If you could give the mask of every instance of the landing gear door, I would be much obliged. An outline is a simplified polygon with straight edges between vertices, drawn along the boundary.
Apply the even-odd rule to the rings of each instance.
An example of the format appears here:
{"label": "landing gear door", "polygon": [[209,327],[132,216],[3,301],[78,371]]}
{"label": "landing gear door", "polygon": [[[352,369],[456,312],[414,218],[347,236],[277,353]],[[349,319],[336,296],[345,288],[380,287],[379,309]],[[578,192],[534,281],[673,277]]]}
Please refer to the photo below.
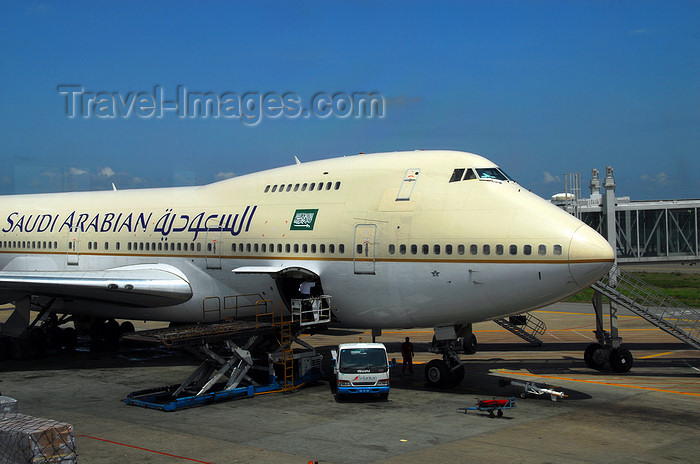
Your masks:
{"label": "landing gear door", "polygon": [[354,245],[353,250],[354,274],[375,274],[375,243],[377,226],[374,224],[359,224],[355,226]]}

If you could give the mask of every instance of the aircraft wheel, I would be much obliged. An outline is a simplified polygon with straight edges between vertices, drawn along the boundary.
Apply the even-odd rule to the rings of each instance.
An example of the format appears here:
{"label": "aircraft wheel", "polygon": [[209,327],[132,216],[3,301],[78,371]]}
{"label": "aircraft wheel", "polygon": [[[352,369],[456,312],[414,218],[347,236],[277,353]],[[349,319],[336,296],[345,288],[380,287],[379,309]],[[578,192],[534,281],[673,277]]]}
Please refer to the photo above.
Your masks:
{"label": "aircraft wheel", "polygon": [[451,381],[451,385],[455,386],[460,384],[463,380],[465,375],[465,370],[464,366],[460,364],[457,368],[451,371],[452,376]]}
{"label": "aircraft wheel", "polygon": [[476,353],[477,349],[477,341],[476,336],[473,334],[468,337],[463,338],[463,350],[465,354],[472,354]]}
{"label": "aircraft wheel", "polygon": [[118,345],[120,334],[120,327],[118,323],[113,319],[109,319],[104,323],[103,332],[104,338],[106,343],[108,347],[115,347]]}
{"label": "aircraft wheel", "polygon": [[499,409],[497,412],[497,415],[499,418],[503,416],[503,411]]}
{"label": "aircraft wheel", "polygon": [[586,365],[593,369],[600,369],[604,364],[604,362],[601,362],[596,359],[596,352],[604,348],[603,346],[597,343],[589,344],[584,353],[584,358]]}
{"label": "aircraft wheel", "polygon": [[494,418],[495,416],[494,410],[490,410],[489,412],[489,416],[490,418]]}
{"label": "aircraft wheel", "polygon": [[425,370],[425,378],[428,386],[443,388],[449,385],[449,383],[452,377],[449,367],[443,360],[438,359],[434,359],[427,364]]}
{"label": "aircraft wheel", "polygon": [[120,334],[122,335],[135,332],[135,328],[132,322],[130,321],[125,321],[121,323],[120,328]]}
{"label": "aircraft wheel", "polygon": [[610,352],[610,357],[609,359],[610,365],[613,371],[619,373],[624,373],[629,372],[632,366],[633,362],[633,357],[631,353],[628,349],[621,347],[614,349]]}

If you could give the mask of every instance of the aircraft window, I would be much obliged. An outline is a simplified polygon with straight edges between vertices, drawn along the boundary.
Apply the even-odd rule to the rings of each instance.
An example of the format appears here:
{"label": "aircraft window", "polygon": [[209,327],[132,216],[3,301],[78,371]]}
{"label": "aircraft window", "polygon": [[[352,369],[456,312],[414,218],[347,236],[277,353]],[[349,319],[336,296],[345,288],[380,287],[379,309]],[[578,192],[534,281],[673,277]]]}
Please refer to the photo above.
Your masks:
{"label": "aircraft window", "polygon": [[282,253],[283,247],[282,249],[282,244],[277,244],[277,253]]}
{"label": "aircraft window", "polygon": [[275,186],[272,186],[272,193],[276,192],[277,188],[277,185],[273,185]]}
{"label": "aircraft window", "polygon": [[[158,243],[158,251],[162,251],[162,243]],[[166,243],[166,248],[165,248],[167,252],[167,245]]]}
{"label": "aircraft window", "polygon": [[202,248],[201,246],[201,242],[199,243],[197,243],[196,248],[198,252],[202,251],[201,248]]}
{"label": "aircraft window", "polygon": [[313,191],[315,187],[315,183],[312,182],[309,186],[309,191]]}
{"label": "aircraft window", "polygon": [[320,253],[325,253],[326,249],[325,251],[325,244],[321,244],[319,245]]}
{"label": "aircraft window", "polygon": [[299,251],[299,246],[298,244],[294,244],[294,253],[298,253]]}
{"label": "aircraft window", "polygon": [[261,246],[261,252],[264,253],[267,251],[267,244],[263,243]]}
{"label": "aircraft window", "polygon": [[335,245],[333,244],[329,244],[329,253],[333,254],[334,252],[335,254]]}
{"label": "aircraft window", "polygon": [[285,244],[285,251],[286,253],[290,253],[291,251],[291,245],[289,244]]}
{"label": "aircraft window", "polygon": [[465,246],[461,244],[457,246],[457,251],[459,255],[464,255],[465,253]]}
{"label": "aircraft window", "polygon": [[388,250],[389,254],[395,254],[396,251],[395,246],[394,244],[390,244],[388,247]]}
{"label": "aircraft window", "polygon": [[531,255],[532,249],[531,245],[524,245],[523,249],[523,253],[526,255]]}
{"label": "aircraft window", "polygon": [[207,251],[211,252],[212,250],[212,248],[211,243],[207,243]]}
{"label": "aircraft window", "polygon": [[484,244],[482,248],[482,253],[485,255],[490,255],[490,245],[486,244]]}
{"label": "aircraft window", "polygon": [[290,192],[292,187],[292,184],[288,184],[286,190],[286,192]]}
{"label": "aircraft window", "polygon": [[286,184],[281,184],[279,187],[279,191],[280,193],[284,191],[285,185]]}
{"label": "aircraft window", "polygon": [[311,244],[310,249],[312,251],[310,252],[315,254],[317,250],[316,249],[316,244]]}
{"label": "aircraft window", "polygon": [[477,178],[476,175],[472,169],[467,169],[466,173],[464,177],[464,180],[473,180]]}
{"label": "aircraft window", "polygon": [[338,181],[335,184],[335,190],[339,190],[341,183],[342,182]]}
{"label": "aircraft window", "polygon": [[303,183],[301,187],[301,191],[305,191],[306,190],[308,185],[307,183]]}
{"label": "aircraft window", "polygon": [[236,252],[236,243],[232,243],[231,248],[232,252]]}
{"label": "aircraft window", "polygon": [[435,244],[433,248],[434,254],[439,255],[441,252],[441,248],[439,244]]}
{"label": "aircraft window", "polygon": [[503,255],[504,252],[504,248],[502,244],[498,244],[497,246],[496,244],[496,254],[499,255]]}
{"label": "aircraft window", "polygon": [[255,253],[259,252],[259,244],[257,243],[256,242],[253,246],[253,250]]}
{"label": "aircraft window", "polygon": [[[133,243],[129,242],[127,244],[127,248],[130,252],[132,249],[132,244]],[[71,248],[70,243],[69,241],[69,249]]]}
{"label": "aircraft window", "polygon": [[421,248],[422,248],[422,254],[427,255],[429,252],[429,246],[427,244],[423,244]]}
{"label": "aircraft window", "polygon": [[298,183],[294,185],[294,192],[297,192],[299,190],[300,184],[298,184]]}
{"label": "aircraft window", "polygon": [[412,256],[413,255],[417,254],[417,245],[413,244],[412,244],[410,248],[411,252]]}
{"label": "aircraft window", "polygon": [[141,242],[139,244],[139,250],[142,251],[144,250],[144,244],[145,243]]}
{"label": "aircraft window", "polygon": [[449,244],[445,246],[445,250],[446,254],[451,255],[453,251],[453,248],[451,244]]}
{"label": "aircraft window", "polygon": [[331,183],[330,181],[326,183],[326,190],[331,190],[332,186],[332,181]]}
{"label": "aircraft window", "polygon": [[362,253],[363,249],[363,248],[362,244],[357,244],[356,247],[356,251],[358,255]]}
{"label": "aircraft window", "polygon": [[90,242],[88,242],[88,250],[91,250],[92,248],[92,243]]}
{"label": "aircraft window", "polygon": [[246,245],[246,252],[250,253],[251,251],[251,245],[252,244],[248,243]]}
{"label": "aircraft window", "polygon": [[480,179],[490,180],[489,179],[505,181],[509,179],[500,171],[496,168],[482,168],[476,170]]}
{"label": "aircraft window", "polygon": [[407,251],[407,248],[405,244],[401,244],[399,247],[399,253],[403,255],[405,255]]}
{"label": "aircraft window", "polygon": [[[104,249],[107,250],[109,249],[109,244],[110,243],[106,242],[104,244]],[[46,242],[44,242],[44,249],[46,246]]]}
{"label": "aircraft window", "polygon": [[553,250],[554,255],[561,255],[562,253],[562,249],[561,245],[554,245]]}
{"label": "aircraft window", "polygon": [[340,254],[344,254],[345,250],[345,248],[344,244],[339,244],[338,247],[338,251]]}
{"label": "aircraft window", "polygon": [[302,253],[307,253],[308,251],[308,249],[307,244],[302,244]]}
{"label": "aircraft window", "polygon": [[57,249],[58,248],[57,243],[55,240],[54,245],[54,249]]}
{"label": "aircraft window", "polygon": [[269,185],[268,184],[265,188],[264,193],[268,193],[269,189],[270,191],[271,186]]}
{"label": "aircraft window", "polygon": [[317,186],[318,191],[324,190],[323,189],[324,184],[323,182],[319,182]]}
{"label": "aircraft window", "polygon": [[542,244],[538,246],[538,254],[541,255],[546,255],[546,245],[542,245]]}
{"label": "aircraft window", "polygon": [[517,245],[510,245],[509,248],[509,254],[512,255],[516,255],[518,251],[518,249]]}
{"label": "aircraft window", "polygon": [[453,172],[451,177],[449,181],[450,183],[455,182],[461,181],[465,170],[464,168],[455,168]]}
{"label": "aircraft window", "polygon": [[478,252],[478,247],[476,244],[472,244],[471,246],[470,244],[470,254],[472,255],[476,255]]}
{"label": "aircraft window", "polygon": [[239,243],[238,247],[238,251],[243,253],[244,247],[243,243]]}

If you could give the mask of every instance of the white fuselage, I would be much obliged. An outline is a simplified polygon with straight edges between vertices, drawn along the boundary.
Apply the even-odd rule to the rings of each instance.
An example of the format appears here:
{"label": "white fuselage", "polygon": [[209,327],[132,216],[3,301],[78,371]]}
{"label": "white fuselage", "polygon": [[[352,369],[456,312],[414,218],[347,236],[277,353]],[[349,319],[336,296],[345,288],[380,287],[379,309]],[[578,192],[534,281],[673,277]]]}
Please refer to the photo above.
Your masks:
{"label": "white fuselage", "polygon": [[[493,163],[475,154],[447,151],[422,151],[350,156],[283,167],[198,187],[10,196],[0,197],[0,274],[29,279],[40,273],[59,274],[70,283],[58,293],[45,285],[20,288],[16,282],[4,290],[0,276],[0,299],[10,302],[27,294],[44,299],[58,296],[60,312],[96,317],[191,322],[214,320],[250,314],[257,300],[271,300],[278,309],[287,296],[279,284],[284,275],[315,275],[326,294],[331,296],[333,314],[340,325],[365,328],[399,328],[464,324],[516,314],[555,302],[592,284],[610,268],[614,260],[613,250],[600,235],[572,216],[546,202],[512,181],[491,178],[484,170],[497,168]],[[125,267],[122,274],[147,279],[136,265],[172,274],[191,287],[191,298],[162,306],[112,301],[107,297],[71,293],[71,279],[80,284],[81,274],[91,277],[96,272]],[[477,178],[454,179],[458,170],[472,170]]]}

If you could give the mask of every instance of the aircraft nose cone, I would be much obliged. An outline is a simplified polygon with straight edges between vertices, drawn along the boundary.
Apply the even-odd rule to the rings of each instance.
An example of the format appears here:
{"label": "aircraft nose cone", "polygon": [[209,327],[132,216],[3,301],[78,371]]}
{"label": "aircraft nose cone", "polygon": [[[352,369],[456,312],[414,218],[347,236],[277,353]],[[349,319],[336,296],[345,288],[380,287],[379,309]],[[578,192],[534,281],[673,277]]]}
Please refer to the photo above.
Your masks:
{"label": "aircraft nose cone", "polygon": [[573,233],[569,246],[569,268],[572,279],[580,288],[586,288],[599,279],[608,272],[614,263],[615,257],[615,252],[608,242],[597,232],[586,225],[582,225]]}

